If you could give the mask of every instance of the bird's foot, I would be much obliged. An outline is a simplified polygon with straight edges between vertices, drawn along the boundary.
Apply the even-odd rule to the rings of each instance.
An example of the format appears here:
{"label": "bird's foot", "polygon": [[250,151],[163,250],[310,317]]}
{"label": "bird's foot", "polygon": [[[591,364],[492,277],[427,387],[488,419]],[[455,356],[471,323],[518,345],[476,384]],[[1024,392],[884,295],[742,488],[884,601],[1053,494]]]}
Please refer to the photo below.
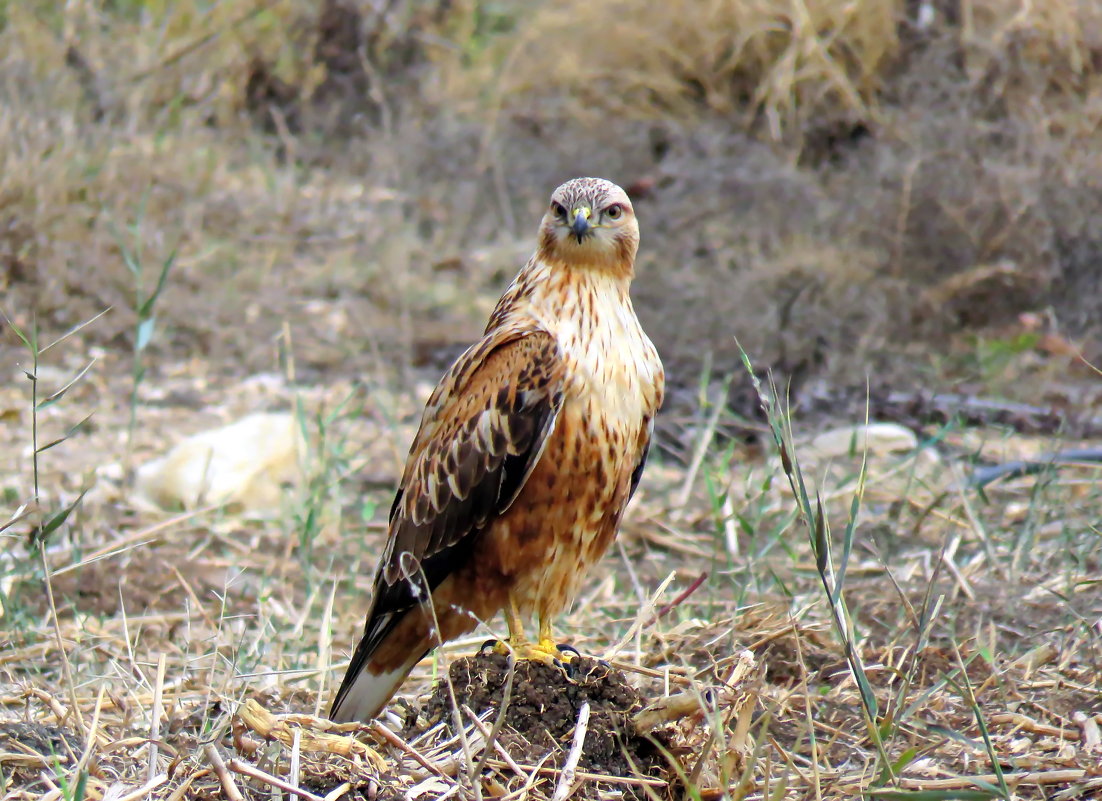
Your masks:
{"label": "bird's foot", "polygon": [[485,652],[490,648],[495,653],[506,655],[512,654],[518,660],[536,661],[549,666],[563,669],[574,656],[580,655],[576,648],[568,645],[559,645],[549,639],[542,639],[535,643],[522,638],[510,638],[506,640],[491,640],[483,644],[481,651]]}

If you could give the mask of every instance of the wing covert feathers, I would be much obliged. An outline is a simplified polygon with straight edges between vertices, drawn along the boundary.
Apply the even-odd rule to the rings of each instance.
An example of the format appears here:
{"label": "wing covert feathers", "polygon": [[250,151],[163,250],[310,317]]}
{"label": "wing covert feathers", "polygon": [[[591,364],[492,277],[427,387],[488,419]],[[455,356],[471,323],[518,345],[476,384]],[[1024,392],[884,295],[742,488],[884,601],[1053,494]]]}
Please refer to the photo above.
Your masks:
{"label": "wing covert feathers", "polygon": [[440,385],[452,384],[435,405],[430,405],[412,447],[401,485],[402,498],[390,520],[390,535],[382,578],[389,585],[403,578],[403,553],[407,553],[424,562],[486,526],[491,518],[507,510],[537,462],[562,405],[564,366],[552,336],[539,331],[500,342],[491,337],[467,351]]}

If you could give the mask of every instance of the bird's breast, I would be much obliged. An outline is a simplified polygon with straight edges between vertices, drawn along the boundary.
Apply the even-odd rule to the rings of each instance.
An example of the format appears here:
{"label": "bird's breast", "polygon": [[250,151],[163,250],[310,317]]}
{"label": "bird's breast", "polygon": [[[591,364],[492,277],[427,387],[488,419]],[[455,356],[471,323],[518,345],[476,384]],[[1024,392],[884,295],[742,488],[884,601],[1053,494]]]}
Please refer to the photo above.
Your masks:
{"label": "bird's breast", "polygon": [[627,431],[644,425],[653,416],[660,391],[661,365],[654,347],[643,331],[630,305],[619,303],[603,303],[599,299],[594,301],[591,314],[567,322],[560,327],[559,339],[568,367],[568,379],[564,411],[574,410],[595,424],[600,422]]}
{"label": "bird's breast", "polygon": [[565,374],[562,406],[543,453],[515,504],[494,524],[488,542],[494,551],[484,562],[501,574],[512,577],[514,596],[523,611],[535,609],[543,616],[555,614],[573,597],[587,568],[599,559],[613,539],[630,494],[631,476],[641,461],[662,392],[662,368],[657,353],[638,322],[625,291],[591,291],[574,291],[560,295],[560,302],[534,303],[528,308],[538,326],[554,335],[562,357]]}

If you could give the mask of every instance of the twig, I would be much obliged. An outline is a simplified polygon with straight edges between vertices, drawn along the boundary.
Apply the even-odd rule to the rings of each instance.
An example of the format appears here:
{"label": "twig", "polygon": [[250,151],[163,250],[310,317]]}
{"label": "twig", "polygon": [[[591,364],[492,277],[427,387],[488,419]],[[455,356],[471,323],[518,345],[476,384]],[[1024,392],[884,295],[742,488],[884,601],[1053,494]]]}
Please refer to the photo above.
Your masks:
{"label": "twig", "polygon": [[501,801],[510,801],[515,798],[522,799],[528,799],[534,787],[540,776],[540,770],[544,767],[544,763],[553,756],[553,751],[549,750],[534,767],[526,770],[522,767],[518,773],[526,777],[524,785],[506,796]]}
{"label": "twig", "polygon": [[277,740],[289,748],[293,747],[295,730],[301,732],[303,751],[320,751],[352,758],[364,758],[378,773],[386,769],[386,762],[375,750],[352,737],[341,734],[332,733],[343,729],[358,729],[362,727],[357,724],[337,724],[308,715],[292,714],[274,715],[264,708],[254,699],[249,698],[237,708],[236,716],[244,725],[264,738]]}
{"label": "twig", "polygon": [[631,626],[618,643],[607,649],[602,658],[607,661],[619,654],[637,635],[640,630],[648,625],[647,618],[651,615],[656,603],[676,576],[676,572],[670,572],[655,591],[647,603],[642,606]]}
{"label": "twig", "polygon": [[1061,790],[1049,797],[1049,801],[1077,801],[1081,799],[1093,797],[1090,793],[1095,790],[1102,788],[1102,778],[1095,778],[1087,781],[1081,784]]}
{"label": "twig", "polygon": [[736,511],[729,488],[724,494],[724,498],[721,506],[722,522],[725,542],[730,558],[737,559],[739,555],[738,530],[735,524]]}
{"label": "twig", "polygon": [[565,801],[572,792],[576,776],[576,771],[581,755],[587,731],[590,714],[590,707],[587,700],[580,706],[571,748],[564,763],[553,797],[552,801]]}
{"label": "twig", "polygon": [[289,780],[292,786],[296,787],[300,786],[301,755],[301,729],[294,729],[293,742],[291,752],[289,770]]}
{"label": "twig", "polygon": [[236,785],[222,757],[213,743],[209,743],[203,746],[204,753],[220,783],[224,793],[229,801],[244,801],[244,797]]}
{"label": "twig", "polygon": [[645,604],[646,596],[634,567],[628,556],[623,544],[622,538],[617,538],[616,543],[618,554],[627,573],[640,605]]}
{"label": "twig", "polygon": [[1017,728],[1034,733],[1057,737],[1068,740],[1079,740],[1079,733],[1074,730],[1053,726],[1036,721],[1020,713],[999,713],[991,715],[989,719],[992,724],[1012,725]]}
{"label": "twig", "polygon": [[681,488],[673,503],[676,508],[682,509],[688,504],[696,478],[706,456],[725,406],[724,402],[717,402],[707,420],[705,426],[692,457]]}
{"label": "twig", "polygon": [[[168,775],[163,773],[151,778],[143,785],[123,796],[118,797],[115,801],[136,801],[147,796],[152,791],[168,781]],[[186,786],[190,787],[190,782],[186,782]]]}
{"label": "twig", "polygon": [[[450,754],[436,763],[437,770],[447,778],[455,781],[455,785],[463,785],[462,781],[458,779],[461,763],[466,758],[458,737],[454,736],[450,743],[460,744],[460,750]],[[476,731],[473,726],[464,732],[464,736],[470,747],[471,753],[477,753],[483,746],[483,740],[480,734],[476,737],[471,736]],[[436,746],[439,751],[443,746]],[[449,789],[449,794],[453,791]]]}
{"label": "twig", "polygon": [[268,10],[275,2],[259,2],[255,7],[228,22],[220,28],[209,32],[184,45],[157,63],[134,74],[126,79],[131,83],[137,83],[143,81],[163,69],[172,65],[216,39],[226,31],[232,30],[240,26],[254,17]]}
{"label": "twig", "polygon": [[223,766],[234,772],[260,781],[289,793],[311,801],[323,801],[322,797],[305,790],[236,758],[232,758]]}
{"label": "twig", "polygon": [[1015,659],[1010,663],[1010,667],[1020,669],[1025,673],[1025,678],[1029,678],[1032,673],[1041,667],[1051,662],[1060,652],[1052,642],[1043,642]]}
{"label": "twig", "polygon": [[217,630],[217,625],[209,614],[191,585],[185,578],[175,564],[171,564],[162,560],[162,564],[175,575],[176,579],[190,600],[196,612],[201,615],[205,623],[213,630]]}
{"label": "twig", "polygon": [[[1016,786],[1021,783],[1043,785],[1076,781],[1085,778],[1088,774],[1087,769],[1067,769],[1061,770],[1008,773],[1001,774],[1008,786]],[[905,789],[934,790],[974,787],[979,782],[996,785],[1000,778],[994,774],[984,774],[976,776],[965,776],[943,779],[926,779],[903,778],[900,784]]]}
{"label": "twig", "polygon": [[20,702],[32,696],[40,700],[48,706],[59,724],[63,724],[69,714],[68,712],[54,696],[44,690],[36,688],[28,688],[19,696],[13,697],[16,702]]}
{"label": "twig", "polygon": [[332,790],[324,797],[324,801],[335,801],[340,798],[352,789],[351,782],[346,781]]}
{"label": "twig", "polygon": [[317,699],[314,714],[316,718],[321,716],[322,706],[331,658],[333,621],[333,612],[337,582],[334,578],[329,597],[324,610],[319,632],[319,646],[316,667],[320,674]]}
{"label": "twig", "polygon": [[46,549],[44,541],[38,548],[42,565],[44,580],[53,626],[56,644],[61,659],[63,674],[69,695],[72,717],[78,728],[82,734],[86,733],[86,727],[80,712],[78,698],[69,660],[68,654],[65,649],[53,591],[51,575],[46,555]]}
{"label": "twig", "polygon": [[1102,462],[1102,449],[1091,448],[1089,449],[1075,449],[1049,454],[1030,460],[1016,460],[975,469],[968,480],[968,486],[982,488],[1000,479],[1012,479],[1040,473],[1063,466],[1076,466]]}
{"label": "twig", "polygon": [[[484,754],[479,766],[479,775],[489,758],[491,745],[515,773],[522,776],[526,775],[525,771],[519,766],[505,748],[496,741],[496,736],[493,731],[489,730],[469,706],[464,705],[463,709],[471,721],[472,725],[480,732],[485,739]],[[495,729],[498,727],[495,722]]]}
{"label": "twig", "polygon": [[680,672],[681,668],[674,666],[667,666],[663,669],[650,668],[616,660],[606,660],[610,666],[624,672],[629,672],[648,677],[661,680],[667,684],[678,684],[691,686],[695,684],[694,680]]}
{"label": "twig", "polygon": [[8,769],[17,768],[50,769],[59,764],[65,764],[68,760],[66,755],[54,755],[48,758],[39,754],[31,754],[18,752],[0,751],[0,765]]}
{"label": "twig", "polygon": [[203,768],[187,776],[184,780],[168,797],[165,801],[181,801],[189,792],[193,783],[197,780],[206,776],[212,771],[207,768]]}
{"label": "twig", "polygon": [[[820,749],[818,739],[815,733],[813,722],[815,718],[812,707],[812,702],[808,679],[809,672],[803,653],[801,639],[798,633],[797,621],[793,618],[791,622],[794,634],[792,641],[794,645],[797,659],[800,669],[799,681],[804,703],[804,716],[808,724],[807,732],[810,750],[810,764],[812,772],[811,777],[817,801],[822,801],[822,777],[819,763]],[[853,677],[856,681],[856,671]]]}
{"label": "twig", "polygon": [[[638,777],[619,776],[575,770],[574,775],[575,779],[598,781],[613,784],[619,784],[646,787],[669,788],[669,780]],[[566,770],[557,768],[536,766],[529,767],[521,765],[522,769],[532,771],[540,775],[561,776]],[[491,759],[487,764],[492,767],[509,767],[508,763],[501,760]]]}
{"label": "twig", "polygon": [[101,683],[97,696],[92,719],[88,732],[84,750],[72,774],[79,777],[86,768],[91,760],[96,743],[96,736],[99,726],[103,700],[106,690],[106,685]]}
{"label": "twig", "polygon": [[221,507],[215,506],[209,506],[181,514],[148,527],[122,536],[90,553],[83,557],[81,561],[72,563],[49,574],[53,577],[59,576],[71,571],[79,569],[97,560],[117,555],[130,548],[151,543],[166,531],[174,525],[216,510]]}
{"label": "twig", "polygon": [[637,734],[644,735],[668,722],[699,714],[705,709],[701,693],[698,689],[694,688],[689,690],[661,698],[649,704],[633,716],[632,721]]}
{"label": "twig", "polygon": [[412,746],[380,722],[376,721],[369,724],[372,733],[412,758],[425,769],[439,778],[446,779],[450,778],[433,763]]}
{"label": "twig", "polygon": [[693,594],[708,579],[708,571],[703,571],[691,584],[670,602],[657,611],[655,615],[644,625],[649,626],[656,622],[681,604]]}
{"label": "twig", "polygon": [[0,526],[0,534],[4,531],[25,519],[35,514],[37,510],[25,503],[16,510],[8,521]]}
{"label": "twig", "polygon": [[1081,710],[1077,710],[1072,714],[1072,719],[1075,724],[1079,726],[1082,733],[1082,748],[1088,753],[1093,753],[1099,751],[1102,746],[1102,732],[1100,732],[1099,724],[1093,717],[1088,715]]}
{"label": "twig", "polygon": [[166,667],[166,654],[162,651],[159,656],[154,690],[152,716],[150,734],[148,770],[147,782],[152,782],[157,773],[158,743],[160,736],[160,721],[162,710],[163,689]]}
{"label": "twig", "polygon": [[[483,801],[481,785],[473,771],[475,766],[472,749],[462,720],[462,716],[450,670],[446,667],[442,672],[448,691],[453,722],[460,744],[473,794],[476,801]],[[415,592],[421,592],[421,608],[431,616],[432,624],[431,634],[437,641],[433,644],[438,648],[444,644],[440,635],[441,629],[431,593],[426,589],[431,586],[420,560],[412,559],[412,565],[407,565],[405,557],[410,554],[403,554],[402,562]],[[419,575],[421,582],[420,589],[412,584],[413,574]]]}

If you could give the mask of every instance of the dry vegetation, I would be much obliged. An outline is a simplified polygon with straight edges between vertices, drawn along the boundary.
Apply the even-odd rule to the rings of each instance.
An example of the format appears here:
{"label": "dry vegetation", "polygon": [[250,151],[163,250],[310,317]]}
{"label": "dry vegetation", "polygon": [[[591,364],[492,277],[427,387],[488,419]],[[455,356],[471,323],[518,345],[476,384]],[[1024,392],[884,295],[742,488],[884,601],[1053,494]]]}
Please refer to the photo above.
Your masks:
{"label": "dry vegetation", "polygon": [[[1097,452],[1102,380],[1083,360],[1101,362],[1102,6],[1092,0],[722,0],[498,2],[15,2],[0,0],[0,360],[7,373],[0,408],[0,791],[4,798],[380,797],[637,798],[1084,798],[1102,794],[1102,607]],[[637,306],[672,375],[659,450],[603,574],[593,576],[564,628],[582,653],[609,660],[572,677],[511,673],[492,657],[471,657],[498,622],[424,662],[381,724],[330,732],[319,719],[360,624],[393,483],[423,400],[444,363],[479,330],[485,313],[525,255],[547,191],[575,174],[602,174],[630,187],[644,228]],[[134,470],[182,438],[258,411],[290,412],[310,444],[278,507],[261,513],[226,507],[160,511],[137,502]],[[1072,449],[1073,464],[976,486],[975,467]],[[886,446],[845,433],[868,409],[915,432]],[[786,391],[756,393],[735,339]],[[842,426],[831,448],[811,435]]]}

